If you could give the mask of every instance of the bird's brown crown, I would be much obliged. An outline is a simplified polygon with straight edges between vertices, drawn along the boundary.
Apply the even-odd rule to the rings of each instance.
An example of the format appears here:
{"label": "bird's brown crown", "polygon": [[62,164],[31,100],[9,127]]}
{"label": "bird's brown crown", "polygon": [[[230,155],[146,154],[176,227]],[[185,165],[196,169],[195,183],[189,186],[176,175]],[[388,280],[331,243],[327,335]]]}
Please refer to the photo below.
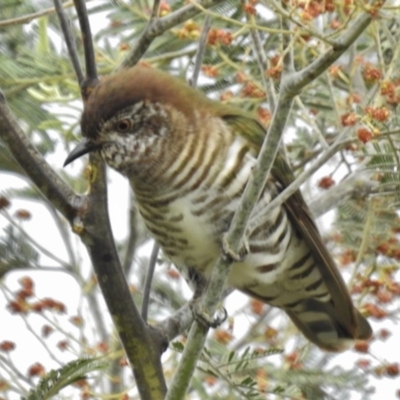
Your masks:
{"label": "bird's brown crown", "polygon": [[155,102],[171,106],[183,113],[190,120],[193,116],[194,110],[201,111],[211,110],[218,103],[214,102],[198,91],[192,88],[179,79],[159,70],[137,64],[135,67],[118,72],[103,79],[94,89],[89,98],[82,116],[81,125],[83,135],[89,138],[93,138],[97,136],[101,123],[108,120],[119,111],[129,106],[141,101]]}

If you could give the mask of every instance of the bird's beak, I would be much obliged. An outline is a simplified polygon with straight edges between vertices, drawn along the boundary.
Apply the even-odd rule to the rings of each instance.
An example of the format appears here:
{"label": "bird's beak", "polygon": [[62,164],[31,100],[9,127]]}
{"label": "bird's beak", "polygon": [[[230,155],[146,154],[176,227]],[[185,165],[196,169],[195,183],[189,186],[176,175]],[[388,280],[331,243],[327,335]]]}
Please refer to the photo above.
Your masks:
{"label": "bird's beak", "polygon": [[64,163],[64,167],[71,163],[71,162],[84,155],[94,150],[98,149],[101,145],[90,143],[89,141],[85,140],[84,140],[75,147],[69,154]]}

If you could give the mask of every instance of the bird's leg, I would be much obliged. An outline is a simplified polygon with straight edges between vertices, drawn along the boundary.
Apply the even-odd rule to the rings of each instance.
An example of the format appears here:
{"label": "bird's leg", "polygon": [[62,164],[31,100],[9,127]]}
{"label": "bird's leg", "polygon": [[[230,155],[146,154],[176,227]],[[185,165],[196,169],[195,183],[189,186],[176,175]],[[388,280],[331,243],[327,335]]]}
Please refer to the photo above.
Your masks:
{"label": "bird's leg", "polygon": [[[191,300],[190,307],[192,311],[194,319],[203,325],[213,328],[220,326],[227,318],[228,314],[225,308],[221,307],[224,315],[214,317],[209,315],[208,310],[201,307],[200,298],[205,289],[207,282],[204,277],[192,268],[189,268],[189,280],[194,284],[195,288],[193,299]],[[249,252],[249,246],[248,241],[244,238],[240,251],[237,253],[231,249],[227,241],[225,233],[222,237],[222,256],[226,259],[232,262],[239,262],[244,260]]]}
{"label": "bird's leg", "polygon": [[194,287],[194,292],[193,297],[189,305],[193,315],[193,318],[200,324],[209,328],[216,328],[222,324],[226,320],[228,315],[226,310],[222,306],[223,315],[214,317],[209,314],[207,310],[202,307],[200,300],[203,293],[207,285],[207,280],[200,274],[192,268],[189,268],[189,278],[190,282]]}
{"label": "bird's leg", "polygon": [[204,326],[208,328],[212,328],[214,329],[220,326],[228,318],[228,314],[225,308],[221,307],[218,311],[222,311],[224,315],[211,316],[205,308],[201,307],[200,299],[195,299],[193,298],[190,303],[190,307],[194,318],[197,322]]}

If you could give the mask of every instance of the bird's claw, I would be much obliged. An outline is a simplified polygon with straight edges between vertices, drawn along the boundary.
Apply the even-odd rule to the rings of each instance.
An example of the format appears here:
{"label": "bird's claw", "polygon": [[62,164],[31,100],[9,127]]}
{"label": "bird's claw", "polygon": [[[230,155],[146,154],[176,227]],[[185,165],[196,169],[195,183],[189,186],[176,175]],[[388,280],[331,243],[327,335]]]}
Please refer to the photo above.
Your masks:
{"label": "bird's claw", "polygon": [[223,316],[217,316],[213,317],[209,315],[207,311],[202,307],[199,301],[195,300],[190,303],[190,307],[194,318],[198,323],[208,328],[212,328],[214,329],[221,325],[221,324],[227,320],[228,314],[225,308],[222,306]]}
{"label": "bird's claw", "polygon": [[246,257],[249,252],[249,245],[246,239],[243,241],[243,245],[239,252],[235,252],[235,251],[231,249],[229,243],[228,243],[226,234],[224,234],[222,240],[222,250],[223,256],[226,260],[234,262],[240,262],[244,261]]}

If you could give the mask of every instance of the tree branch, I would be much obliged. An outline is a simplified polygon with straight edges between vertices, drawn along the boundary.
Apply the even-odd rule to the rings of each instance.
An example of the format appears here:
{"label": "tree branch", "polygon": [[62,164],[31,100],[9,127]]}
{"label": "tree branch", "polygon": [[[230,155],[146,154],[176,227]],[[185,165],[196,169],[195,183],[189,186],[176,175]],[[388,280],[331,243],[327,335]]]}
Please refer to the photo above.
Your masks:
{"label": "tree branch", "polygon": [[196,87],[202,64],[206,47],[207,39],[211,26],[211,20],[209,16],[206,16],[203,26],[201,35],[199,40],[197,52],[195,59],[193,72],[192,77],[189,81],[190,86]]}
{"label": "tree branch", "polygon": [[75,8],[78,16],[81,32],[82,38],[85,57],[86,78],[82,81],[79,81],[80,86],[83,100],[86,101],[90,94],[92,89],[98,82],[97,68],[95,60],[95,56],[91,31],[88,15],[85,2],[82,0],[74,0]]}
{"label": "tree branch", "polygon": [[365,176],[360,176],[360,173],[355,172],[351,177],[343,181],[339,184],[331,188],[309,203],[309,207],[316,219],[332,209],[336,208],[350,199],[362,198],[366,198],[369,194],[374,192],[379,185],[377,181],[372,181]]}
{"label": "tree branch", "polygon": [[143,293],[141,312],[141,314],[143,321],[147,322],[148,314],[148,309],[150,301],[151,286],[157,261],[159,250],[158,243],[154,242],[147,270],[146,275]]}
{"label": "tree branch", "polygon": [[368,26],[372,19],[372,15],[368,13],[362,13],[354,22],[350,28],[338,39],[333,42],[333,46],[324,54],[319,57],[304,69],[293,74],[287,77],[287,82],[284,82],[287,92],[296,95],[307,85],[313,81],[327,69],[334,62],[340,57]]}
{"label": "tree branch", "polygon": [[[268,104],[269,109],[273,113],[275,109],[276,105],[276,95],[274,87],[273,79],[270,77],[266,78],[265,72],[268,68],[268,62],[263,51],[263,47],[261,42],[259,33],[255,28],[250,29],[250,33],[252,40],[254,53],[257,60],[260,71],[260,75],[262,80],[263,87],[267,94]],[[247,17],[248,20],[255,19],[248,16]]]}
{"label": "tree branch", "polygon": [[163,321],[157,323],[155,327],[164,333],[170,342],[189,328],[193,321],[193,314],[189,304],[187,303],[184,305],[172,315],[167,318]]}
{"label": "tree branch", "polygon": [[[145,53],[154,39],[173,27],[193,17],[201,12],[201,9],[193,5],[187,5],[182,7],[178,10],[162,18],[155,18],[153,14],[135,45],[117,69],[119,70],[125,68],[135,65],[142,57]],[[203,0],[200,5],[204,8],[209,8],[225,0]]]}
{"label": "tree branch", "polygon": [[164,341],[156,331],[148,327],[142,319],[132,299],[126,279],[121,266],[111,231],[107,207],[107,190],[104,165],[97,154],[90,154],[90,160],[92,168],[91,190],[82,213],[82,229],[80,235],[88,250],[98,281],[112,318],[133,370],[140,395],[145,399],[163,399],[166,389],[160,358],[164,345]]}
{"label": "tree branch", "polygon": [[270,212],[276,207],[283,203],[291,197],[309,177],[328,161],[330,158],[344,146],[352,142],[354,140],[350,139],[346,141],[338,141],[325,151],[322,156],[315,161],[309,168],[302,173],[288,186],[277,196],[269,203],[265,210],[266,215]]}
{"label": "tree branch", "polygon": [[67,46],[69,57],[73,66],[76,76],[78,84],[83,81],[84,77],[80,63],[74,37],[71,30],[71,23],[66,14],[62,4],[60,0],[53,0],[60,25]]}
{"label": "tree branch", "polygon": [[131,192],[130,196],[129,217],[129,236],[127,241],[126,248],[123,260],[123,270],[127,278],[129,277],[135,254],[136,248],[140,243],[140,226],[141,222],[137,208],[135,204],[134,197]]}
{"label": "tree branch", "polygon": [[[23,24],[27,24],[34,20],[35,19],[40,18],[44,16],[52,14],[56,12],[56,7],[52,7],[47,9],[34,13],[23,16],[2,21],[0,21],[0,28],[4,28],[13,25]],[[73,1],[71,0],[62,4],[62,7],[65,8],[72,7],[73,5]]]}

